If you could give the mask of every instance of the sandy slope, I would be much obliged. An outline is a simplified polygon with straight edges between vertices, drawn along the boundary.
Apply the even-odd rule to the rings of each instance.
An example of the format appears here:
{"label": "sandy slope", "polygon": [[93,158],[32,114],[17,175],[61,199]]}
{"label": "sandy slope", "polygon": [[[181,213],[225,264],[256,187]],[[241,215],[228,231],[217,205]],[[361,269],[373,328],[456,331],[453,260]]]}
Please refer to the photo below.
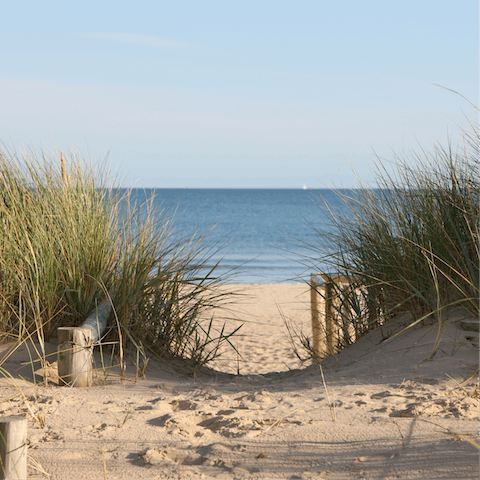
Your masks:
{"label": "sandy slope", "polygon": [[[460,331],[456,317],[446,322],[440,347],[433,359],[429,360],[437,333],[435,326],[428,325],[409,330],[388,342],[382,338],[402,329],[401,320],[387,331],[373,332],[322,365],[329,393],[324,387],[318,366],[288,371],[297,364],[288,349],[277,307],[280,303],[285,314],[308,327],[309,298],[303,286],[248,286],[251,296],[242,314],[247,322],[244,334],[237,345],[247,363],[237,362],[234,355],[216,366],[225,372],[204,369],[193,378],[185,365],[150,364],[145,378],[135,383],[133,367],[129,368],[122,384],[118,375],[111,372],[105,383],[88,389],[71,389],[54,385],[32,387],[32,371],[21,363],[29,359],[24,348],[14,353],[3,365],[27,389],[23,400],[11,380],[3,379],[1,388],[2,414],[16,414],[31,410],[40,422],[29,413],[30,461],[29,478],[48,478],[33,467],[35,460],[55,479],[85,478],[246,479],[475,479],[479,476],[478,451],[469,441],[478,441],[478,400],[474,394],[478,381],[478,349],[471,343],[478,334]],[[42,435],[39,423],[54,413]],[[224,373],[239,367],[241,376]]]}

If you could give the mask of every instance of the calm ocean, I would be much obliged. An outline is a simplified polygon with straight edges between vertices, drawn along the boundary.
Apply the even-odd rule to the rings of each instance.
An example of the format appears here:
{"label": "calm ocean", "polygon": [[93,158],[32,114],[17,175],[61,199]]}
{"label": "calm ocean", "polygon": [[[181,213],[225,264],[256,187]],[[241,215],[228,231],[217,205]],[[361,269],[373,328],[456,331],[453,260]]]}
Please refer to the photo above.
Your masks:
{"label": "calm ocean", "polygon": [[301,248],[300,242],[314,244],[319,242],[318,236],[308,224],[315,224],[317,228],[328,231],[327,219],[324,213],[315,203],[323,196],[334,207],[338,205],[335,194],[329,189],[302,190],[298,189],[161,189],[134,189],[134,195],[140,202],[155,192],[155,204],[160,205],[163,201],[163,207],[178,207],[178,212],[184,212],[177,224],[177,228],[186,227],[186,235],[197,230],[204,232],[215,226],[208,238],[214,241],[221,241],[227,237],[230,239],[226,246],[212,258],[212,264],[221,259],[219,273],[226,273],[234,268],[236,272],[230,283],[297,283],[309,277],[311,269],[306,267],[302,258],[307,252]]}

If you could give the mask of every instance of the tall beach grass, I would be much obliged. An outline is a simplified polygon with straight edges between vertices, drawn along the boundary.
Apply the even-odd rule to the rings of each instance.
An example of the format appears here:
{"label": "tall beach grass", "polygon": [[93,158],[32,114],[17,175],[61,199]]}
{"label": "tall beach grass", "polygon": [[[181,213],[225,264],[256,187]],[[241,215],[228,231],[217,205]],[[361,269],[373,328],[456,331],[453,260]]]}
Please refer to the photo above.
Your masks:
{"label": "tall beach grass", "polygon": [[230,332],[215,328],[211,320],[214,312],[227,298],[218,288],[225,280],[215,275],[215,269],[206,269],[207,262],[220,246],[209,243],[205,232],[187,236],[177,227],[175,210],[167,208],[155,208],[153,198],[141,205],[135,205],[129,189],[110,188],[115,181],[102,164],[94,167],[74,152],[64,162],[63,153],[48,154],[32,150],[22,155],[3,147],[0,151],[0,335],[0,341],[21,341],[30,336],[38,343],[40,356],[44,350],[44,342],[54,336],[58,326],[78,326],[100,301],[108,297],[113,307],[106,338],[118,344],[121,349],[133,347],[146,357],[153,355],[180,356],[194,361],[197,365],[206,363],[220,353],[222,347],[229,344]]}
{"label": "tall beach grass", "polygon": [[[384,325],[393,317],[406,313],[412,316],[411,326],[427,318],[433,318],[440,326],[447,313],[456,308],[463,309],[477,317],[479,312],[479,222],[480,198],[478,125],[472,125],[470,130],[462,131],[461,142],[454,147],[450,141],[445,147],[436,142],[430,151],[422,148],[407,155],[394,155],[393,161],[387,162],[377,157],[374,171],[375,189],[359,179],[359,188],[350,191],[336,190],[342,208],[335,209],[322,199],[318,199],[319,207],[326,210],[336,233],[325,234],[320,226],[312,226],[317,232],[318,243],[309,246],[313,268],[318,271],[317,262],[327,266],[322,272],[348,277],[350,286],[334,284],[336,299],[335,305],[339,328],[345,328],[345,322],[350,322],[358,336],[377,326]],[[338,348],[350,343],[349,339],[340,337]]]}

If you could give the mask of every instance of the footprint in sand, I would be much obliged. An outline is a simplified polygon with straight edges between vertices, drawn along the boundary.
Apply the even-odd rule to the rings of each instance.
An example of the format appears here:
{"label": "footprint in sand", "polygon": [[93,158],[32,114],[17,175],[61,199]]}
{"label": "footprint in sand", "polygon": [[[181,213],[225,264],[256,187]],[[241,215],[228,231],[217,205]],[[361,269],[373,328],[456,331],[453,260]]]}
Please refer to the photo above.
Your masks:
{"label": "footprint in sand", "polygon": [[151,403],[152,409],[154,409],[163,412],[169,412],[173,411],[172,402],[172,400],[164,396],[162,396],[148,401],[148,403]]}
{"label": "footprint in sand", "polygon": [[[152,401],[157,409],[163,410],[164,414],[146,422],[152,425],[166,428],[170,434],[177,434],[185,437],[192,436],[201,436],[205,433],[214,433],[228,438],[243,437],[255,437],[278,420],[274,418],[263,418],[261,411],[270,411],[275,408],[278,401],[266,390],[252,393],[244,392],[235,398],[213,395],[198,394],[191,398],[177,397],[167,402],[165,398],[156,399]],[[299,420],[285,419],[284,423],[302,424]],[[210,404],[205,407],[204,399],[210,399]]]}
{"label": "footprint in sand", "polygon": [[166,464],[187,465],[201,465],[201,455],[194,453],[189,453],[169,448],[167,449],[160,449],[152,448],[138,454],[137,462],[144,465],[163,466]]}
{"label": "footprint in sand", "polygon": [[203,465],[229,469],[232,469],[234,465],[232,458],[234,454],[230,448],[221,444],[212,444],[206,446],[200,447],[197,451],[201,456],[201,462]]}
{"label": "footprint in sand", "polygon": [[370,395],[370,398],[373,399],[381,399],[392,396],[394,396],[397,394],[392,393],[389,391],[384,391],[382,392]]}
{"label": "footprint in sand", "polygon": [[195,415],[196,416],[180,414],[169,413],[160,417],[149,420],[147,423],[152,425],[167,428],[169,434],[176,434],[185,437],[200,436],[198,431],[197,424],[199,418],[203,420],[210,418],[209,416]]}
{"label": "footprint in sand", "polygon": [[172,409],[174,412],[188,410],[195,410],[198,408],[198,404],[189,400],[173,400],[173,401],[169,403],[172,405]]}
{"label": "footprint in sand", "polygon": [[150,411],[154,409],[154,406],[150,405],[142,405],[138,407],[137,406],[134,410],[137,412],[148,411]]}
{"label": "footprint in sand", "polygon": [[151,448],[139,453],[137,457],[137,463],[141,465],[158,466],[163,468],[174,465],[190,466],[197,465],[201,465],[215,467],[230,470],[235,466],[232,457],[234,454],[230,448],[219,444],[213,444],[200,447],[193,453],[190,448],[187,452],[180,449],[166,448]]}
{"label": "footprint in sand", "polygon": [[261,428],[258,422],[247,417],[227,417],[220,415],[199,422],[198,425],[213,432],[229,438],[245,436],[254,436],[260,433]]}
{"label": "footprint in sand", "polygon": [[250,394],[244,394],[234,399],[237,401],[247,401],[253,403],[272,403],[274,400],[267,391],[260,391],[262,392],[257,392]]}
{"label": "footprint in sand", "polygon": [[422,378],[414,381],[410,380],[405,381],[393,387],[399,390],[399,394],[386,391],[371,395],[371,399],[384,399],[389,405],[389,409],[378,409],[372,411],[381,412],[385,412],[391,410],[389,416],[394,417],[430,416],[434,416],[446,418],[474,418],[478,417],[479,411],[479,403],[478,399],[468,395],[456,395],[449,391],[445,391],[443,396],[439,395],[440,390],[431,391],[424,385],[436,385],[439,383],[437,379]]}
{"label": "footprint in sand", "polygon": [[478,400],[470,397],[458,397],[456,398],[431,400],[426,402],[414,402],[406,404],[403,409],[395,410],[389,415],[393,417],[412,416],[430,416],[448,418],[478,418],[479,410]]}
{"label": "footprint in sand", "polygon": [[99,423],[101,424],[89,425],[84,427],[85,430],[91,430],[93,434],[100,434],[100,432],[114,431],[117,427],[110,425],[106,423]]}

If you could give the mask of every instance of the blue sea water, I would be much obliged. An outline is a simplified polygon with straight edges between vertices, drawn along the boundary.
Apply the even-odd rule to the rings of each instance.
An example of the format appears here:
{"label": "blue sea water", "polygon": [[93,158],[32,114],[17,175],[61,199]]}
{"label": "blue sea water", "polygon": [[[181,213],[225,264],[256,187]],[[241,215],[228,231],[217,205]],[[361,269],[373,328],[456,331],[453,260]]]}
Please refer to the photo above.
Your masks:
{"label": "blue sea water", "polygon": [[[195,231],[205,232],[215,226],[208,237],[211,241],[222,243],[225,239],[229,239],[224,248],[210,259],[211,266],[220,259],[219,273],[235,272],[229,282],[234,283],[298,283],[309,277],[312,268],[306,265],[305,255],[312,256],[301,244],[318,245],[319,236],[311,226],[327,232],[330,228],[326,214],[318,205],[323,197],[334,207],[340,207],[334,191],[323,189],[307,190],[287,189],[135,189],[133,195],[139,202],[154,195],[155,205],[164,207],[177,208],[177,214],[184,212],[176,222],[176,228],[185,228],[185,234],[189,235]],[[316,266],[321,266],[320,260]]]}

